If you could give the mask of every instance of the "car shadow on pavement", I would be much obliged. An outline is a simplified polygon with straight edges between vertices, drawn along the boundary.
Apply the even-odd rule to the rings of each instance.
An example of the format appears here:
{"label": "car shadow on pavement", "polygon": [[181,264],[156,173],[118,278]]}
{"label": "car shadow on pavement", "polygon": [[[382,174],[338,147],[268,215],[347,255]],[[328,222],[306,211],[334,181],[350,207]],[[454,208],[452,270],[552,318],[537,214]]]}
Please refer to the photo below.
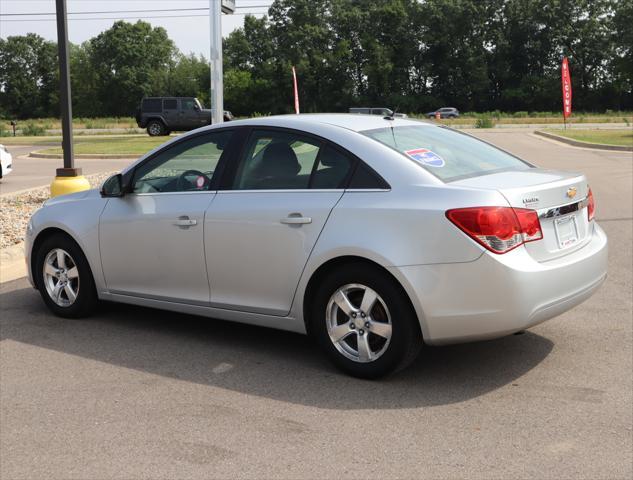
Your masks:
{"label": "car shadow on pavement", "polygon": [[152,374],[231,390],[287,402],[329,409],[394,409],[447,404],[468,400],[512,383],[541,362],[552,351],[553,343],[548,339],[530,332],[491,341],[444,347],[426,348],[414,364],[400,374],[378,381],[363,381],[341,374],[331,366],[310,339],[303,335],[147,308],[104,303],[98,313],[89,319],[69,320],[55,317],[46,309],[37,292],[26,286],[24,280],[3,285],[0,295],[0,339],[14,341]]}

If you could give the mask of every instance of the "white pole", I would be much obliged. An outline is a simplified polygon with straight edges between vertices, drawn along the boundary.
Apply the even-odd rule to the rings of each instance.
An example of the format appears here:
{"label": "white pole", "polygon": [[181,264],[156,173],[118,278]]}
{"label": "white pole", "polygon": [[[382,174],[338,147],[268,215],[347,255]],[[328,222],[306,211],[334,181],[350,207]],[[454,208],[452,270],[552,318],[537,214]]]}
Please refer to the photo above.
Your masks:
{"label": "white pole", "polygon": [[223,123],[223,76],[222,53],[221,0],[210,0],[209,15],[210,13],[210,59],[211,97],[210,95],[212,114],[212,124]]}

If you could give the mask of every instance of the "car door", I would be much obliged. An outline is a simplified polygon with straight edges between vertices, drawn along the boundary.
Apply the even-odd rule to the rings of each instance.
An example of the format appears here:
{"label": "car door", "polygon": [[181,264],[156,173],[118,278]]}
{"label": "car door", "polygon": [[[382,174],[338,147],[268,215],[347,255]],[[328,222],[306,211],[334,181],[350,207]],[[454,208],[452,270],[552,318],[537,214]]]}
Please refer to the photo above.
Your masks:
{"label": "car door", "polygon": [[136,168],[131,181],[131,192],[122,197],[109,199],[100,219],[99,234],[102,266],[107,287],[111,293],[130,295],[179,302],[208,305],[210,296],[204,249],[204,214],[215,197],[214,173],[219,162],[228,155],[232,130],[196,135],[164,149]]}
{"label": "car door", "polygon": [[282,316],[288,315],[301,273],[330,213],[343,193],[343,183],[351,168],[352,160],[318,139],[299,133],[267,129],[253,129],[237,161],[229,170],[228,179],[205,214],[205,246],[211,289],[211,303],[214,307]]}
{"label": "car door", "polygon": [[201,109],[194,98],[182,98],[180,101],[180,121],[181,125],[180,128],[187,130],[195,129],[208,124],[208,119],[205,119]]}
{"label": "car door", "polygon": [[167,130],[177,130],[181,128],[179,113],[178,98],[163,98],[163,111],[162,115],[164,119],[166,124]]}

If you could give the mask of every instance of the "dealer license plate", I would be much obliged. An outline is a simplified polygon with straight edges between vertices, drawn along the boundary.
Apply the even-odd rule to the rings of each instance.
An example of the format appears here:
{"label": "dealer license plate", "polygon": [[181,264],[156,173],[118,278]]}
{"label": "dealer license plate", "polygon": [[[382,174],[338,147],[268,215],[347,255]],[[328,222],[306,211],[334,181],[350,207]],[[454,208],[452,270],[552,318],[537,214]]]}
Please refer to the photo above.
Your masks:
{"label": "dealer license plate", "polygon": [[578,242],[578,230],[575,215],[555,219],[554,223],[559,245],[559,248],[563,249],[573,245]]}

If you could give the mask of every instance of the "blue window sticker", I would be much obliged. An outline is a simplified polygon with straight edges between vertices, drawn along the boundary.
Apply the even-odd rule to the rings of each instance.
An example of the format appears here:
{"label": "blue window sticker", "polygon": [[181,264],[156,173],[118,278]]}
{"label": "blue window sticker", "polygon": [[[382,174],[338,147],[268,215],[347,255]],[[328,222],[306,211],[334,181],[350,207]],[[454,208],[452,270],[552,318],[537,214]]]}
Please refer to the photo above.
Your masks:
{"label": "blue window sticker", "polygon": [[445,163],[444,159],[433,151],[424,148],[415,149],[406,151],[404,153],[414,160],[426,165],[433,167],[444,167]]}

